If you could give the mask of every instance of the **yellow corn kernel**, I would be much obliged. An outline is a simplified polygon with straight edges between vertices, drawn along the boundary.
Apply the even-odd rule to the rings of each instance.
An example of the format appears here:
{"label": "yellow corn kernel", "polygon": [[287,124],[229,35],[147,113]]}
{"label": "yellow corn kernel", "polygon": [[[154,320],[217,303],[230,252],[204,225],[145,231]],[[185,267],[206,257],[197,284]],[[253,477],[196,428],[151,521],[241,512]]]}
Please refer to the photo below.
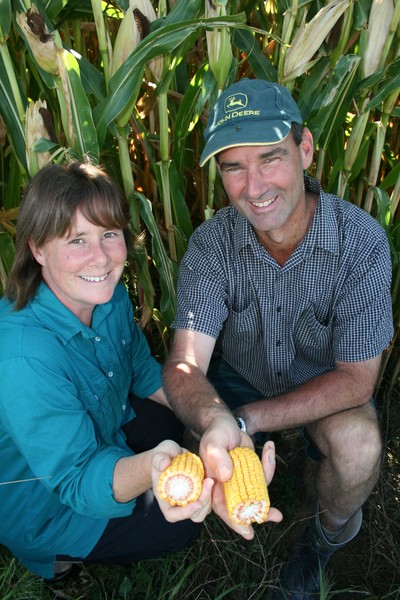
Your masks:
{"label": "yellow corn kernel", "polygon": [[228,514],[231,520],[237,524],[249,524],[253,522],[262,523],[267,519],[270,504],[266,482],[261,462],[257,455],[252,449],[245,447],[238,447],[229,452],[233,463],[233,474],[231,479],[224,484],[224,490]]}
{"label": "yellow corn kernel", "polygon": [[161,474],[158,485],[158,490],[161,497],[173,505],[184,506],[191,502],[196,501],[201,493],[204,476],[204,468],[201,459],[196,455],[190,452],[184,452],[175,457],[168,468]]}

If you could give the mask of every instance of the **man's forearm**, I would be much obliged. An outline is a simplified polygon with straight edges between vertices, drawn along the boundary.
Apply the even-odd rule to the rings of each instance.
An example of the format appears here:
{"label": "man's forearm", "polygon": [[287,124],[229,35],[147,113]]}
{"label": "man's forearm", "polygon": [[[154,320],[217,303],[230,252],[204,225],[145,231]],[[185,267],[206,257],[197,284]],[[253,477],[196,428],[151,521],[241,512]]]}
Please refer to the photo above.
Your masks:
{"label": "man's forearm", "polygon": [[312,423],[336,413],[359,406],[369,401],[372,396],[380,362],[379,358],[362,363],[341,367],[316,377],[285,394],[276,397],[260,400],[240,408],[238,412],[245,419],[248,431],[251,435],[258,431],[275,431],[294,428]]}
{"label": "man's forearm", "polygon": [[163,379],[163,386],[170,404],[179,419],[189,428],[198,435],[202,435],[216,417],[231,415],[231,411],[219,396],[214,388],[200,369],[192,364],[172,359],[168,359],[164,368]]}

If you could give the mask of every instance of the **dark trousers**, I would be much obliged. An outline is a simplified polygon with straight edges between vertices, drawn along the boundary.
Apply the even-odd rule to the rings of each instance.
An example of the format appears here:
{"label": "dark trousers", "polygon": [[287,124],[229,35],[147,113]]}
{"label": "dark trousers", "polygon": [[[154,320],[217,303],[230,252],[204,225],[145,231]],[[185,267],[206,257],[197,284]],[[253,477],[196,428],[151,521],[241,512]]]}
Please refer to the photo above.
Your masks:
{"label": "dark trousers", "polygon": [[[199,534],[201,530],[201,525],[188,520],[172,523],[167,522],[161,512],[152,491],[151,489],[137,498],[136,505],[130,516],[110,519],[105,531],[87,558],[75,557],[75,559],[87,563],[101,563],[128,564],[134,561],[155,558],[179,551],[190,544]],[[152,401],[132,398],[131,403],[137,416],[124,427],[128,444],[136,454],[152,448],[165,439],[172,439],[181,444],[182,440],[183,428],[182,424],[177,420],[172,411]],[[71,560],[68,556],[58,555],[56,560]]]}

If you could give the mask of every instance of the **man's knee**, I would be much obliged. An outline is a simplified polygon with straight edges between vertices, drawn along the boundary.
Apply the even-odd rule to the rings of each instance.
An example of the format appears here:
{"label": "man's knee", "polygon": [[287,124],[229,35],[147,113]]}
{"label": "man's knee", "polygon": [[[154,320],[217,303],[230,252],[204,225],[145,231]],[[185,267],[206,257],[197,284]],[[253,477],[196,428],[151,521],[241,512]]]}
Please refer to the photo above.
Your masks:
{"label": "man's knee", "polygon": [[324,456],[334,465],[338,471],[345,470],[353,470],[365,473],[365,477],[372,476],[377,470],[382,455],[382,442],[379,424],[374,409],[366,406],[346,411],[331,416],[314,425],[308,430],[311,437]]}

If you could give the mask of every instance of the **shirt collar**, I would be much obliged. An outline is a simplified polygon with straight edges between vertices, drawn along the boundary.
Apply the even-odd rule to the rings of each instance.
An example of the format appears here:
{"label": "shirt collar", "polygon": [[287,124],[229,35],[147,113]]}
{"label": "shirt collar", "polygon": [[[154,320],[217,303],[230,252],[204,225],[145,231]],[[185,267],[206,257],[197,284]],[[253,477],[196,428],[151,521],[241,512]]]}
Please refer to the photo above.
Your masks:
{"label": "shirt collar", "polygon": [[[302,250],[306,255],[316,247],[320,248],[337,255],[339,251],[338,230],[337,220],[331,200],[332,196],[327,194],[323,191],[320,183],[315,179],[306,175],[304,179],[306,191],[316,193],[319,197],[311,226],[302,243]],[[235,208],[231,206],[234,217],[234,228],[235,232],[234,243],[234,248],[235,258],[244,247],[258,245],[257,238],[253,229],[247,219],[237,212]]]}
{"label": "shirt collar", "polygon": [[[46,284],[43,281],[40,285],[34,298],[29,304],[36,317],[47,328],[57,334],[62,341],[66,344],[77,334],[81,334],[84,338],[89,339],[96,335],[92,328],[87,326],[58,299]],[[111,302],[96,306],[93,313],[93,322],[97,326],[104,320],[111,310]]]}

